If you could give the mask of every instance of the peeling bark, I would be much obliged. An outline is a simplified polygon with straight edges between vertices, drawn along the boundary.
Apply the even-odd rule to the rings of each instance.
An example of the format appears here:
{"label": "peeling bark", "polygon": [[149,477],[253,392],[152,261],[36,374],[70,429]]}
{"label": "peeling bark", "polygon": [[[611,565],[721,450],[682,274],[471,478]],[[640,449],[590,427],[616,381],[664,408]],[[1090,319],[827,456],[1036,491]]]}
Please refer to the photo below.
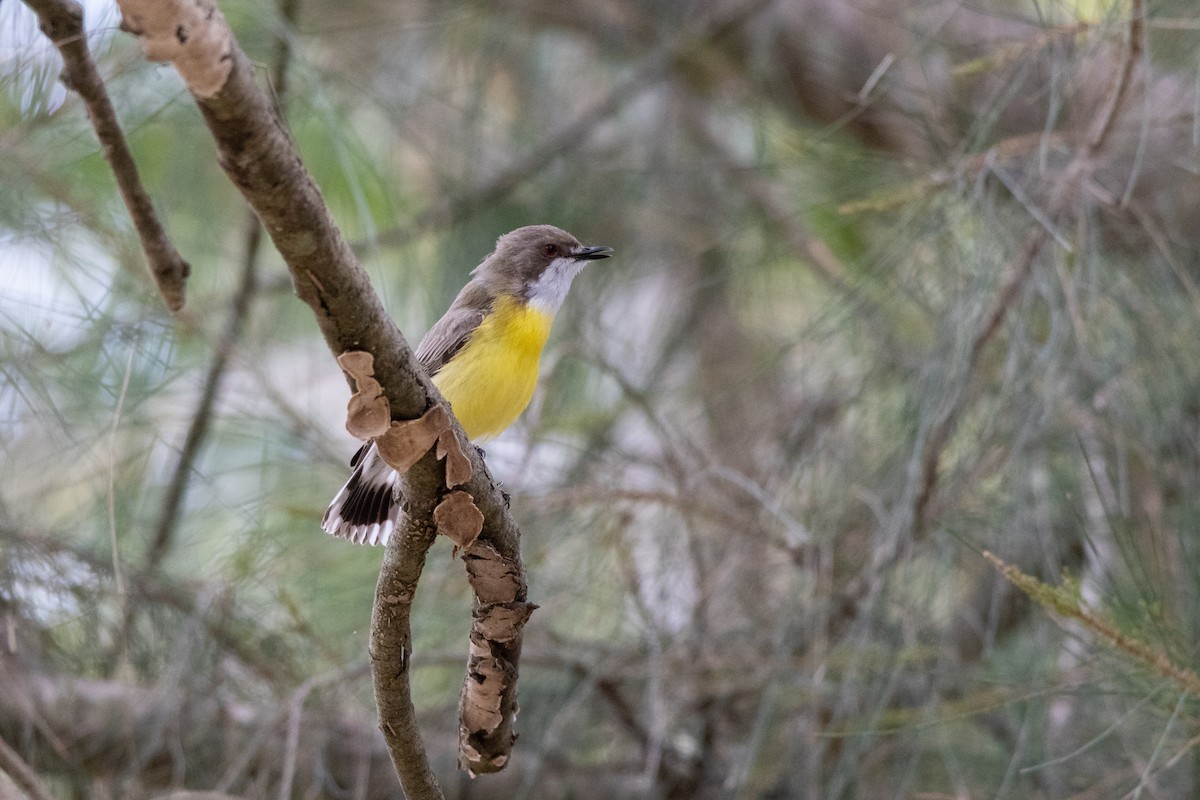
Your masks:
{"label": "peeling bark", "polygon": [[507,763],[516,736],[514,729],[518,706],[516,698],[517,663],[519,659],[523,627],[537,606],[527,601],[527,588],[519,562],[503,555],[485,541],[476,541],[465,549],[463,557],[471,585],[476,595],[470,638],[471,644],[467,675],[460,698],[460,723],[459,754],[460,766],[474,775],[498,771]]}
{"label": "peeling bark", "polygon": [[[125,0],[120,4],[130,30],[145,33],[148,56],[172,60],[189,87],[216,142],[220,164],[255,211],[288,266],[297,295],[310,306],[334,356],[356,349],[372,355],[374,376],[387,399],[392,420],[414,420],[445,403],[419,365],[403,336],[389,317],[334,222],[264,92],[255,83],[252,63],[235,43],[221,14],[206,0],[198,4]],[[441,797],[416,729],[408,683],[411,643],[408,616],[426,551],[436,536],[431,513],[443,494],[447,476],[434,451],[427,452],[406,472],[403,489],[406,517],[384,554],[373,613],[370,648],[380,722],[408,797]],[[457,424],[452,422],[452,442],[445,430],[434,437],[443,453],[459,452],[453,459],[453,480],[463,480],[463,458],[471,469],[463,486],[484,519],[479,539],[502,558],[517,578],[521,603],[525,593],[517,529],[498,488]],[[515,714],[515,672],[520,640],[519,629],[510,644],[489,643],[501,649],[512,676],[499,689],[505,722],[497,728],[498,737],[484,736],[482,749],[493,771],[503,765],[512,741],[511,722]],[[163,39],[174,30],[176,43]]]}

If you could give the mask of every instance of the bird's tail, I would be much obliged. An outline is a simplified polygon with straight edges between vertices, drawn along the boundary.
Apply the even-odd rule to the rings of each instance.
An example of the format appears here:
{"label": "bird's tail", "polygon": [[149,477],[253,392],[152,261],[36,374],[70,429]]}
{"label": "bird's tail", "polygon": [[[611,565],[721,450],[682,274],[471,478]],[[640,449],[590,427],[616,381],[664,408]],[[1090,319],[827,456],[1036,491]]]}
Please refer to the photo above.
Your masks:
{"label": "bird's tail", "polygon": [[382,459],[373,443],[366,443],[356,453],[351,462],[354,469],[350,478],[333,499],[322,520],[322,527],[328,534],[360,544],[385,545],[395,528],[400,507],[398,494],[400,475]]}

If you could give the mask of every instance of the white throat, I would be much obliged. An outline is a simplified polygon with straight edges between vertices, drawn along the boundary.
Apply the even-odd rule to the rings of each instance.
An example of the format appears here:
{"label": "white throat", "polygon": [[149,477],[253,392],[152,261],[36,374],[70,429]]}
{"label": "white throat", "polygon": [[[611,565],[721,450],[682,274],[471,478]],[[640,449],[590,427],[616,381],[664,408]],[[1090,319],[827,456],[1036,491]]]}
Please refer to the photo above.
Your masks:
{"label": "white throat", "polygon": [[529,290],[529,304],[537,309],[553,316],[560,308],[575,277],[581,272],[588,262],[584,260],[566,257],[561,257],[553,260]]}

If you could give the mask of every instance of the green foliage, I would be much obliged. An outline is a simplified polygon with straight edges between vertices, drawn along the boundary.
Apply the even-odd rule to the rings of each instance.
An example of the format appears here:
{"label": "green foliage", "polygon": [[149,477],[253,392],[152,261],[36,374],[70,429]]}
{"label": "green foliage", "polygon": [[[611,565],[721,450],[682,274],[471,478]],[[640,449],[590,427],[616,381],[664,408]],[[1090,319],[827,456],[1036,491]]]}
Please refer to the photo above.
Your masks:
{"label": "green foliage", "polygon": [[[280,34],[291,44],[286,125],[334,215],[411,344],[435,321],[501,232],[546,221],[618,252],[581,275],[557,323],[534,406],[487,454],[520,522],[535,612],[526,638],[511,797],[1108,797],[1193,794],[1200,499],[1200,322],[1194,210],[1195,10],[1183,3],[1151,6],[1140,70],[1112,134],[1085,159],[1089,128],[1111,93],[1130,23],[1129,5],[1059,4],[1001,30],[1025,5],[985,2],[988,13],[926,25],[917,6],[838,32],[776,10],[664,58],[694,8],[585,4],[569,15],[525,13],[521,6],[303,7],[294,26],[254,3],[221,3],[266,80]],[[171,317],[153,291],[139,245],[78,99],[56,103],[55,67],[6,26],[0,81],[0,607],[18,651],[60,686],[84,679],[191,701],[214,697],[274,732],[299,701],[308,730],[374,729],[365,649],[380,552],[329,540],[317,524],[357,445],[342,429],[347,387],[269,242],[249,256],[246,207],[218,165],[200,116],[171,70],[144,63],[132,38],[110,30],[91,38],[146,186],[175,244],[193,266],[185,311]],[[471,601],[460,564],[440,541],[426,565],[413,616],[413,692],[434,753],[450,762]],[[190,468],[175,474],[249,257],[257,258],[253,296]],[[188,487],[160,563],[149,558],[173,480]],[[130,757],[109,796],[155,795]],[[278,766],[221,790],[275,797]],[[59,759],[38,767],[89,786],[91,764]],[[617,100],[569,143],[557,136],[614,92]],[[293,796],[331,796],[326,788],[297,780]]]}
{"label": "green foliage", "polygon": [[985,552],[984,556],[1018,589],[1039,604],[1058,615],[1078,621],[1088,630],[1119,653],[1176,684],[1176,690],[1195,697],[1200,695],[1200,676],[1173,663],[1168,655],[1143,640],[1140,635],[1129,630],[1129,626],[1150,627],[1160,612],[1156,609],[1142,609],[1141,619],[1126,620],[1121,626],[1109,613],[1091,608],[1083,601],[1079,581],[1066,575],[1058,587],[1050,586]]}

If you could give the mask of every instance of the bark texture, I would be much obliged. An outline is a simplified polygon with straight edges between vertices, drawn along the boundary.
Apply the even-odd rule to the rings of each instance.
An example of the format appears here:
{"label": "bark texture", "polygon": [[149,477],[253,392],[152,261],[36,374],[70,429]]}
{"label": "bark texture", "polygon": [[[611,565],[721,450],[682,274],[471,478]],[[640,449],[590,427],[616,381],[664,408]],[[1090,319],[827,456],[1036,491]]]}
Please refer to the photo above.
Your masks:
{"label": "bark texture", "polygon": [[[120,5],[132,32],[145,32],[148,57],[172,59],[189,87],[216,142],[220,164],[254,210],[289,267],[296,294],[312,308],[328,346],[335,356],[358,349],[372,354],[374,372],[396,420],[416,419],[442,400],[420,368],[402,334],[388,316],[349,246],[336,226],[264,92],[255,84],[253,66],[233,40],[222,14],[210,3],[149,3],[127,0]],[[392,749],[393,760],[409,797],[440,797],[417,735],[407,677],[411,647],[408,614],[425,553],[434,538],[432,512],[445,488],[444,467],[431,451],[410,469],[406,477],[407,522],[386,552],[379,580],[370,643],[382,728]],[[481,459],[455,425],[460,448],[471,461],[472,477],[464,486],[485,518],[480,540],[488,543],[508,567],[521,571],[518,530]],[[480,744],[480,752],[488,763],[503,763],[512,744],[511,726],[501,726]],[[512,655],[513,679],[505,684],[505,706],[515,708],[515,666],[521,633],[517,630]],[[176,31],[174,44],[162,33]],[[196,41],[207,43],[207,49],[192,48]]]}

